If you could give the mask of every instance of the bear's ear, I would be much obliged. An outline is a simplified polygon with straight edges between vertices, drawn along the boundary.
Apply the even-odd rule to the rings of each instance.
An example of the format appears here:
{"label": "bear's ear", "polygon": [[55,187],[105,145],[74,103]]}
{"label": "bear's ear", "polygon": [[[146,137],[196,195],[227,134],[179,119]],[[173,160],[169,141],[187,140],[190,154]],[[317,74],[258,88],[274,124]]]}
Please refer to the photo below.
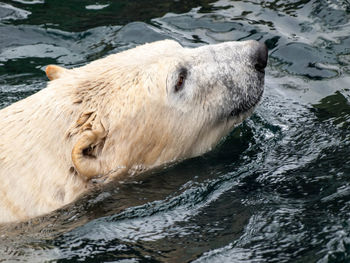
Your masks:
{"label": "bear's ear", "polygon": [[62,67],[54,65],[48,65],[45,71],[47,76],[49,80],[54,80],[60,78],[63,74],[64,73],[69,70]]}
{"label": "bear's ear", "polygon": [[103,148],[107,133],[102,123],[98,123],[100,124],[83,131],[79,136],[77,141],[72,150],[71,158],[76,171],[81,176],[88,180],[92,179],[92,178],[102,174],[102,165],[99,156]]}

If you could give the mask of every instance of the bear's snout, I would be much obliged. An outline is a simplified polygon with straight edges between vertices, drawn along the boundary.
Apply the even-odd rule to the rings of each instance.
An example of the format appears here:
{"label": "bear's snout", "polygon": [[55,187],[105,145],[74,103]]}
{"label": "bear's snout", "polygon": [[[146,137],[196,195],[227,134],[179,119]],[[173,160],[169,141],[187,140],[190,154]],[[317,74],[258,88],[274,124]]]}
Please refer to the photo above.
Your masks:
{"label": "bear's snout", "polygon": [[262,73],[266,73],[265,72],[264,70],[267,65],[268,54],[268,50],[265,44],[263,43],[257,42],[258,44],[254,46],[254,51],[255,53],[253,57],[253,64],[256,70]]}

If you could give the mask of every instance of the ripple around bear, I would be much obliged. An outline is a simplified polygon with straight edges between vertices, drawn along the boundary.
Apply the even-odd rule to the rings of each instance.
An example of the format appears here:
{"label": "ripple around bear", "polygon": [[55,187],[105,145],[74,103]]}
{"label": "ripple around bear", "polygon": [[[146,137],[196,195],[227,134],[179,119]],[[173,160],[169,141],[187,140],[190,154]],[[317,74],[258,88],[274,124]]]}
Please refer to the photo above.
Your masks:
{"label": "ripple around bear", "polygon": [[0,222],[19,221],[47,213],[73,201],[85,192],[94,187],[93,180],[103,183],[118,179],[131,173],[137,173],[167,163],[200,155],[210,150],[239,123],[251,114],[262,95],[264,82],[264,70],[267,58],[266,46],[255,41],[231,42],[194,48],[184,48],[174,41],[166,40],[140,46],[93,62],[82,67],[68,70],[51,64],[45,71],[51,81],[45,89],[0,111],[1,126],[0,131],[0,180]]}

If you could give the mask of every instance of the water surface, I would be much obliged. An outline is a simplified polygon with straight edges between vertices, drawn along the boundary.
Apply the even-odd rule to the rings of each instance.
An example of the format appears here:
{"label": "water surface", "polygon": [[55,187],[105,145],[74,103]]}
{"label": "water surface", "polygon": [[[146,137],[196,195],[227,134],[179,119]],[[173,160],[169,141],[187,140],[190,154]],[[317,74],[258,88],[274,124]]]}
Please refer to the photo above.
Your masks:
{"label": "water surface", "polygon": [[191,47],[233,40],[255,39],[266,43],[269,49],[270,57],[266,75],[266,88],[263,101],[251,118],[235,129],[221,145],[206,155],[186,161],[171,167],[112,184],[103,190],[97,190],[76,203],[44,217],[23,224],[0,226],[0,261],[55,262],[248,262],[350,262],[350,21],[350,5],[348,1],[227,1],[167,1],[82,1],[14,0],[0,2],[0,107],[4,107],[45,87],[47,81],[43,70],[47,64],[56,64],[71,68],[143,43],[169,38]]}

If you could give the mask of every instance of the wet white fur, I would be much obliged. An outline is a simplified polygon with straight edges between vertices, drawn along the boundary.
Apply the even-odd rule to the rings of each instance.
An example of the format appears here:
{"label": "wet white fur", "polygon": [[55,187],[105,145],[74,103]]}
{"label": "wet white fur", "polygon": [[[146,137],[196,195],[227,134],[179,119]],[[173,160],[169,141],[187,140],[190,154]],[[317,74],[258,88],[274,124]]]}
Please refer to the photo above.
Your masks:
{"label": "wet white fur", "polygon": [[[257,75],[249,61],[253,42],[232,42],[193,49],[184,48],[174,41],[166,40],[145,45],[100,59],[82,67],[64,71],[58,79],[49,82],[45,89],[0,111],[0,222],[24,220],[47,213],[73,201],[93,186],[88,179],[78,172],[72,161],[72,149],[87,132],[103,128],[106,134],[96,142],[95,158],[87,159],[99,175],[109,180],[118,178],[133,171],[145,170],[162,164],[199,155],[209,150],[237,124],[250,114],[252,109],[238,116],[229,117],[230,112],[242,102],[258,99],[258,93],[262,92],[263,79]],[[186,68],[188,72],[182,91],[173,92],[180,68]]]}

